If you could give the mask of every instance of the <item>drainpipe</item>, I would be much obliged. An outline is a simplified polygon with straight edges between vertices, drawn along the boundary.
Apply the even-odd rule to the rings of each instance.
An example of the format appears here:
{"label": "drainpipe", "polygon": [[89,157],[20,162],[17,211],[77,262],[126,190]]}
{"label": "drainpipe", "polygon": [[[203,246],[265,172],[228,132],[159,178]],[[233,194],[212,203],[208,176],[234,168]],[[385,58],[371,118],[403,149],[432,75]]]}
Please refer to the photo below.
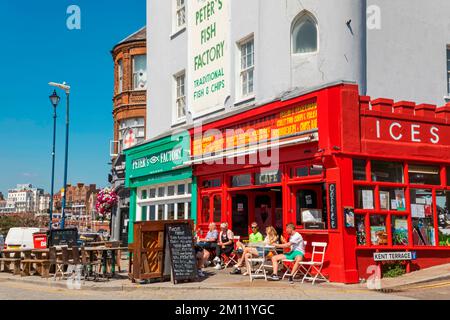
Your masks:
{"label": "drainpipe", "polygon": [[367,73],[367,50],[368,42],[367,19],[367,0],[362,0],[361,9],[362,28],[361,43],[361,81],[361,87],[360,89],[361,95],[367,95],[367,88],[368,84]]}

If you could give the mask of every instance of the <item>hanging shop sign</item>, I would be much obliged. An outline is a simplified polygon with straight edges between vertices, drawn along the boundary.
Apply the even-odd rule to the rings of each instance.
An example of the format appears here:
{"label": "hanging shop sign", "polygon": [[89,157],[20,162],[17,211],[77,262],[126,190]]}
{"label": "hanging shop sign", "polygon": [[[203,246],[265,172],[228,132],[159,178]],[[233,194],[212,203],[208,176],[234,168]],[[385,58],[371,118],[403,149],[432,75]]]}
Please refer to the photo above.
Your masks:
{"label": "hanging shop sign", "polygon": [[189,109],[195,118],[196,117],[223,108],[225,101],[230,94],[230,39],[230,9],[229,4],[230,0],[194,0],[189,2],[188,19],[187,25],[188,31],[188,90],[188,103]]}
{"label": "hanging shop sign", "polygon": [[373,254],[374,260],[375,261],[406,261],[415,260],[416,258],[416,252],[376,252]]}
{"label": "hanging shop sign", "polygon": [[337,207],[336,202],[336,185],[337,184],[333,183],[328,185],[329,202],[330,210],[330,225],[331,229],[337,229],[338,227]]}
{"label": "hanging shop sign", "polygon": [[235,126],[218,130],[207,131],[203,134],[194,136],[193,149],[193,153],[194,157],[215,154],[231,149],[238,149],[247,147],[251,145],[255,145],[275,139],[281,140],[293,136],[295,136],[318,129],[318,121],[317,102],[306,104],[289,108],[289,109],[263,117]]}
{"label": "hanging shop sign", "polygon": [[271,171],[269,172],[259,172],[255,174],[255,184],[258,185],[264,185],[269,184],[280,183],[281,181],[281,175],[280,171]]}

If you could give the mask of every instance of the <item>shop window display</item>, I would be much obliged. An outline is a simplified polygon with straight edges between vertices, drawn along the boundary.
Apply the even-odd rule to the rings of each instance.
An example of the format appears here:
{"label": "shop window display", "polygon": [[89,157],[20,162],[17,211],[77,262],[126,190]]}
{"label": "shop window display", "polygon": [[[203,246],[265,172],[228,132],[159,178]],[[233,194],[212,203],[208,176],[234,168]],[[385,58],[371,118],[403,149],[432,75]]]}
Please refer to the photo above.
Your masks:
{"label": "shop window display", "polygon": [[392,241],[394,246],[406,246],[409,244],[408,237],[408,217],[406,216],[392,216],[391,220],[392,236]]}
{"label": "shop window display", "polygon": [[355,215],[356,236],[357,240],[357,245],[365,245],[367,244],[366,237],[366,232],[365,215]]}
{"label": "shop window display", "polygon": [[371,215],[370,218],[370,230],[371,244],[375,246],[384,246],[388,245],[388,238],[386,224],[386,216],[380,215]]}
{"label": "shop window display", "polygon": [[360,159],[353,159],[353,179],[357,181],[365,181],[367,180],[366,169],[366,160]]}
{"label": "shop window display", "polygon": [[379,195],[380,206],[380,210],[403,211],[407,210],[406,209],[405,190],[396,188],[380,188]]}
{"label": "shop window display", "polygon": [[436,203],[437,213],[439,232],[439,246],[450,246],[450,214],[449,210],[450,198],[450,191],[436,191]]}
{"label": "shop window display", "polygon": [[355,189],[355,202],[356,208],[361,209],[371,210],[375,209],[374,202],[374,189],[370,187],[364,187],[356,186]]}
{"label": "shop window display", "polygon": [[441,183],[440,178],[440,168],[437,166],[433,166],[419,165],[409,164],[408,169],[409,179],[410,184],[438,185],[442,184]]}
{"label": "shop window display", "polygon": [[425,189],[411,189],[410,195],[411,199],[411,213],[413,228],[413,244],[420,246],[435,246],[435,232],[433,218],[433,204],[432,191]]}
{"label": "shop window display", "polygon": [[403,175],[403,167],[402,163],[394,162],[381,161],[373,160],[371,163],[372,180],[375,182],[383,182],[402,183],[404,182]]}

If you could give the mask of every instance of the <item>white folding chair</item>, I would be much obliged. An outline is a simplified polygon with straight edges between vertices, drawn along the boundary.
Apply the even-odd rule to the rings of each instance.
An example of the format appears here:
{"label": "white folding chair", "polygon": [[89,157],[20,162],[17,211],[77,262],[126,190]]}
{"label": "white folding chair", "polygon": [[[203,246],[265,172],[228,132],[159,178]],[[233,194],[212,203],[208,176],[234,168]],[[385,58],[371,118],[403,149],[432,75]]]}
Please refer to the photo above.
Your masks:
{"label": "white folding chair", "polygon": [[227,263],[225,264],[225,268],[226,268],[232,263],[237,264],[238,254],[238,248],[236,248],[236,245],[238,241],[240,241],[241,236],[234,236],[233,240],[234,244],[234,249],[232,253],[227,257],[228,259]]}
{"label": "white folding chair", "polygon": [[[265,268],[265,264],[266,260],[265,257],[260,257],[256,258],[251,258],[247,259],[247,272],[252,283],[253,279],[264,278],[267,282],[267,274]],[[254,264],[258,265],[259,263],[259,267],[255,269],[253,269]]]}
{"label": "white folding chair", "polygon": [[[283,265],[286,269],[285,273],[283,275],[282,280],[286,279],[284,278],[292,276],[293,280],[298,275],[304,276],[306,272],[307,269],[304,266],[300,265],[299,266],[297,270],[294,274],[292,274],[292,270],[289,264],[292,264],[292,269],[296,260],[287,259],[282,260],[282,262]],[[305,249],[308,241],[304,241]]]}
{"label": "white folding chair", "polygon": [[[302,280],[302,284],[306,280],[312,280],[313,286],[316,280],[330,282],[321,272],[323,267],[324,262],[327,243],[323,242],[312,242],[313,249],[311,261],[301,261],[300,264],[303,268],[304,266],[306,270]],[[313,276],[312,272],[316,273]]]}

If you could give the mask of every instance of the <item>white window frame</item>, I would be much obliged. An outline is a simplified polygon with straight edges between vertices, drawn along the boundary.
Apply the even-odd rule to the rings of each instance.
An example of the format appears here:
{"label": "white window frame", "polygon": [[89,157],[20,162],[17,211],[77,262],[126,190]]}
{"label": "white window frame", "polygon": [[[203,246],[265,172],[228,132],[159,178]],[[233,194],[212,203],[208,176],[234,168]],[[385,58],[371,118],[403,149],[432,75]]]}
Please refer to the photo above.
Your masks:
{"label": "white window frame", "polygon": [[[180,181],[176,181],[164,184],[141,187],[137,189],[136,202],[137,206],[136,213],[136,221],[141,221],[142,211],[142,207],[147,206],[147,220],[150,216],[150,207],[155,205],[155,221],[167,220],[168,216],[168,204],[174,204],[174,218],[177,220],[188,219],[190,218],[189,205],[191,202],[191,193],[188,193],[188,185],[193,183],[191,179]],[[160,197],[150,198],[150,189],[156,189],[157,194],[160,187],[164,187],[164,197]],[[184,217],[178,217],[178,204],[183,202],[185,215]],[[167,196],[167,191],[169,186],[174,186],[176,193],[172,196]],[[178,185],[183,184],[185,185],[185,190],[184,194],[178,194]],[[146,199],[142,199],[142,191],[147,190],[147,195]],[[159,217],[159,208],[163,206],[163,217]]]}
{"label": "white window frame", "polygon": [[[294,56],[302,56],[315,55],[319,53],[320,47],[320,34],[319,25],[317,20],[314,15],[309,12],[302,12],[294,19],[292,24],[290,38],[291,36],[291,54]],[[316,29],[316,40],[317,46],[315,51],[302,53],[296,53],[294,52],[295,48],[294,44],[295,40],[295,37],[294,32],[296,28],[297,25],[302,22],[303,19],[308,19],[315,23]]]}
{"label": "white window frame", "polygon": [[[173,76],[173,124],[177,124],[185,121],[187,112],[186,93],[186,74],[185,70],[179,72]],[[184,102],[184,115],[180,116],[179,111],[179,104]],[[179,83],[183,78],[183,94],[179,94],[180,92],[181,86]]]}
{"label": "white window frame", "polygon": [[138,80],[137,82],[138,76],[138,72],[136,69],[136,58],[139,57],[143,57],[145,64],[146,67],[145,68],[144,72],[146,79],[147,77],[147,64],[146,66],[147,59],[146,54],[137,54],[132,56],[132,87],[133,91],[142,91],[147,89],[147,79],[145,82],[145,86],[142,88],[138,87]]}
{"label": "white window frame", "polygon": [[[255,96],[255,81],[256,77],[255,68],[255,39],[253,34],[252,34],[237,42],[238,55],[237,53],[238,58],[236,62],[237,68],[237,76],[239,80],[239,84],[237,87],[237,95],[239,98],[239,100],[249,99]],[[253,65],[247,65],[243,68],[242,64],[244,57],[243,58],[244,51],[243,53],[244,46],[246,46],[251,42],[253,42],[253,48],[252,57]],[[249,91],[249,83],[248,81],[250,72],[253,72],[253,77],[252,92]],[[247,78],[246,92],[244,92],[244,78],[245,74]],[[248,54],[246,51],[246,57]]]}
{"label": "white window frame", "polygon": [[[176,33],[186,27],[186,22],[187,18],[186,13],[187,15],[186,4],[187,0],[173,0],[173,33]],[[182,21],[182,23],[179,22]],[[183,18],[182,20],[180,19]]]}

